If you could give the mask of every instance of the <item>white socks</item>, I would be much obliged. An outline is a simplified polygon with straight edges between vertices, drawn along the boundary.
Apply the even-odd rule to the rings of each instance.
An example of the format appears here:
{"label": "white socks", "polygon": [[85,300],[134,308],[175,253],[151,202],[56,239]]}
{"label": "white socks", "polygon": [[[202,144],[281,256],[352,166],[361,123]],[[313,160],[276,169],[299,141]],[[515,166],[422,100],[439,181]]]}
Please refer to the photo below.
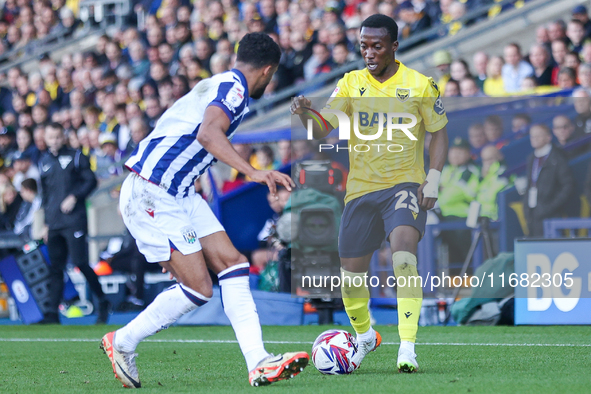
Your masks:
{"label": "white socks", "polygon": [[151,304],[134,319],[124,327],[116,331],[115,339],[115,346],[119,351],[128,352],[132,352],[142,340],[166,328],[177,320],[183,315],[206,303],[211,299],[181,284],[175,284],[158,295]]}
{"label": "white socks", "polygon": [[[249,286],[249,263],[242,263],[224,270],[218,274],[222,302],[224,310],[230,321],[247,364],[248,371],[252,371],[260,361],[269,356],[264,347],[259,319]],[[132,352],[142,340],[169,326],[185,314],[207,303],[210,299],[187,287],[180,284],[176,284],[160,294],[156,298],[149,306],[127,325],[116,332],[115,339],[115,346],[119,351]]]}
{"label": "white socks", "polygon": [[371,328],[366,332],[361,334],[357,334],[357,338],[358,342],[366,342],[371,340],[376,337],[375,331],[374,331],[373,327],[369,327]]}
{"label": "white socks", "polygon": [[405,350],[410,351],[413,355],[415,352],[415,343],[407,341],[401,341],[400,350]]}
{"label": "white socks", "polygon": [[230,321],[247,364],[248,371],[252,371],[260,361],[269,355],[265,350],[262,338],[262,332],[256,307],[252,297],[249,285],[249,263],[243,263],[231,267],[223,271],[218,274],[222,303],[226,314]]}

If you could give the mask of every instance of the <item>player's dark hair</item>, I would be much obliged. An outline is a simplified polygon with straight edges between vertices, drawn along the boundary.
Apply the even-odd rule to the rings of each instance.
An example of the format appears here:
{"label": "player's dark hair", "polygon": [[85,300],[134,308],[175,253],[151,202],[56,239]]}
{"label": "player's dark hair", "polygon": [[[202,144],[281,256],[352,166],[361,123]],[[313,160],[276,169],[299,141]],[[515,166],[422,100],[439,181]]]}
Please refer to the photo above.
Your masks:
{"label": "player's dark hair", "polygon": [[281,51],[277,43],[265,33],[250,33],[245,35],[239,43],[237,54],[237,61],[248,64],[258,69],[271,65],[278,65],[281,57]]}
{"label": "player's dark hair", "polygon": [[361,23],[361,28],[365,27],[370,28],[383,28],[387,30],[391,38],[391,41],[394,42],[398,40],[398,26],[396,22],[392,18],[382,14],[375,14],[370,16]]}
{"label": "player's dark hair", "polygon": [[26,178],[28,179],[23,180],[20,187],[31,191],[37,194],[38,189],[36,180],[31,178]]}

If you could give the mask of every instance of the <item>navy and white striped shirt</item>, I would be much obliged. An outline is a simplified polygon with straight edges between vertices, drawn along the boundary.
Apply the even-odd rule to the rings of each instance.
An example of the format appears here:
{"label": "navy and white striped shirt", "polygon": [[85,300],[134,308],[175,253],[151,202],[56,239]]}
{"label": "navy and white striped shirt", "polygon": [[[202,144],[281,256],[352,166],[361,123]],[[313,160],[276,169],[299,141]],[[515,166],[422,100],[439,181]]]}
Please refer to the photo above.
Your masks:
{"label": "navy and white striped shirt", "polygon": [[154,130],[139,144],[126,162],[127,167],[145,179],[161,187],[174,197],[185,197],[194,193],[194,182],[216,160],[211,153],[207,152],[196,139],[200,127],[207,107],[213,105],[223,109],[229,118],[231,123],[226,135],[231,140],[238,126],[248,111],[248,86],[244,75],[237,69],[232,70],[201,81],[188,93],[177,101],[159,119]]}

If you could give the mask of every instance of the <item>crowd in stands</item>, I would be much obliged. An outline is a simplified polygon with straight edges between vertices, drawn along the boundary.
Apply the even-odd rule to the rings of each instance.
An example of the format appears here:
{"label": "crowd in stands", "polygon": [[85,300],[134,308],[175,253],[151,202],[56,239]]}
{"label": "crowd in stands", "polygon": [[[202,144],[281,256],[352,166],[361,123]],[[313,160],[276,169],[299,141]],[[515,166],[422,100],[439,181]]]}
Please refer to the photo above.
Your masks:
{"label": "crowd in stands", "polygon": [[[279,70],[264,95],[271,98],[276,91],[313,78],[358,58],[358,32],[361,21],[377,12],[394,17],[399,24],[399,39],[403,42],[432,27],[438,27],[434,37],[453,35],[474,21],[466,21],[464,17],[472,9],[491,6],[484,18],[492,18],[504,9],[522,7],[523,0],[501,7],[494,1],[414,0],[410,1],[306,0],[216,1],[146,0],[135,5],[134,12],[146,12],[145,25],[128,26],[111,35],[101,35],[94,50],[66,54],[57,61],[46,54],[40,60],[38,69],[27,74],[17,66],[0,76],[0,165],[0,229],[15,229],[21,201],[38,207],[39,171],[37,164],[46,148],[45,132],[52,122],[61,123],[66,133],[68,146],[80,150],[89,157],[91,168],[100,182],[125,173],[121,162],[153,128],[161,114],[202,79],[229,70],[233,64],[237,43],[248,32],[266,31],[283,49]],[[536,30],[536,44],[526,50],[515,44],[506,45],[502,54],[475,53],[470,66],[466,60],[453,58],[447,51],[434,53],[440,89],[444,97],[502,96],[574,89],[576,118],[556,117],[551,125],[556,147],[570,148],[571,143],[591,134],[591,24],[586,7],[577,6],[568,21],[557,20]],[[478,199],[490,220],[497,220],[496,194],[514,180],[503,175],[502,148],[530,135],[531,118],[520,114],[513,119],[511,132],[505,132],[500,117],[491,116],[468,129],[468,140],[452,141],[449,163],[443,174],[441,208],[442,216],[457,217],[461,209],[446,204],[446,199],[462,198],[462,205]],[[17,57],[34,49],[35,40],[57,31],[72,33],[81,24],[75,19],[79,9],[63,0],[44,1],[6,0],[0,17],[0,55],[20,48]],[[255,167],[261,169],[276,169],[312,154],[312,146],[306,141],[280,141],[256,146],[235,144],[237,151]],[[249,180],[243,175],[223,166],[216,166],[195,186],[210,198],[216,193],[229,193]],[[446,181],[453,185],[464,182],[469,190],[454,187],[450,196],[445,193]],[[569,158],[589,150],[580,145],[566,151]],[[264,269],[264,259],[254,261],[259,269]],[[259,255],[270,254],[267,247]]]}
{"label": "crowd in stands", "polygon": [[536,30],[536,42],[529,48],[522,48],[518,43],[511,43],[505,46],[502,54],[494,54],[481,51],[474,54],[472,60],[472,71],[466,59],[453,59],[449,52],[442,50],[433,54],[433,61],[438,70],[440,89],[445,97],[473,97],[488,96],[495,97],[520,94],[547,93],[580,87],[591,93],[591,21],[586,7],[582,5],[573,8],[571,20],[566,21],[558,19],[546,25],[539,26]]}
{"label": "crowd in stands", "polygon": [[66,4],[66,0],[39,1],[19,0],[6,0],[0,12],[0,58],[9,53],[8,59],[3,57],[2,61],[18,59],[21,55],[32,54],[52,38],[57,36],[66,37],[72,36],[81,23],[77,18],[77,4]]}

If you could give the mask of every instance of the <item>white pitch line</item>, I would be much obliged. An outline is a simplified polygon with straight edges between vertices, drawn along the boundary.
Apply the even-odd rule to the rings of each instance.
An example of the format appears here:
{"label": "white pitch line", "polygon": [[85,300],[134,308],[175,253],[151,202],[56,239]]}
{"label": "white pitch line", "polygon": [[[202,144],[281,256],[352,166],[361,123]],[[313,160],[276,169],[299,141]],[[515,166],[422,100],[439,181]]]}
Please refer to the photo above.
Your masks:
{"label": "white pitch line", "polygon": [[[417,345],[430,346],[482,346],[505,347],[591,347],[591,344],[557,344],[523,343],[454,343],[432,342],[427,342],[423,343],[417,343]],[[0,342],[99,342],[100,338],[0,338]],[[143,342],[156,343],[207,343],[230,344],[237,344],[237,340],[218,340],[196,339],[148,339]],[[308,341],[264,341],[268,344],[311,344],[314,342]],[[399,342],[383,342],[382,345],[399,345]]]}

